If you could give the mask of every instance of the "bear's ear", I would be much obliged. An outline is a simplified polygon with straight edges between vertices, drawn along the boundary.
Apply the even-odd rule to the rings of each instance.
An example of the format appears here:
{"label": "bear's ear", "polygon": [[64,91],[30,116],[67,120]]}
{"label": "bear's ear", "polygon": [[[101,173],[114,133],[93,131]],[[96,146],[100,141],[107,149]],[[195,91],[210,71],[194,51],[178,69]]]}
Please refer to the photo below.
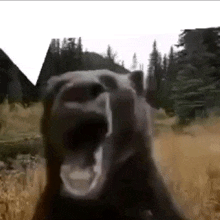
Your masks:
{"label": "bear's ear", "polygon": [[132,83],[132,85],[139,96],[140,95],[144,95],[144,83],[143,85],[144,79],[144,75],[143,71],[134,71],[130,73],[129,78]]}
{"label": "bear's ear", "polygon": [[150,75],[146,77],[144,77],[144,75],[143,71],[132,71],[134,72],[130,73],[129,78],[132,83],[132,84],[138,95],[141,95],[145,97],[147,102],[150,106],[154,108],[158,109],[161,107],[158,105],[157,96],[157,86],[155,77],[154,77]]}

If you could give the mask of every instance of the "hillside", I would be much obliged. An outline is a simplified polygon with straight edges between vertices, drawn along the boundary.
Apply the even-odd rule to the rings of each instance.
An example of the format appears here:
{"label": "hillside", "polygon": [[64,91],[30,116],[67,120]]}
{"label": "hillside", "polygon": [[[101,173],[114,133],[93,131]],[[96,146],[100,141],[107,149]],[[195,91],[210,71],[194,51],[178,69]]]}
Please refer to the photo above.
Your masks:
{"label": "hillside", "polygon": [[117,73],[129,73],[129,70],[126,69],[120,65],[112,62],[112,61],[94,52],[84,52],[82,58],[82,69],[85,70],[105,69],[108,69]]}
{"label": "hillside", "polygon": [[0,50],[0,76],[1,82],[0,80],[1,94],[1,103],[5,97],[8,96],[8,99],[10,103],[17,102],[22,102],[23,104],[28,103],[36,99],[36,89],[35,87],[30,81],[13,62],[5,52],[1,49]]}
{"label": "hillside", "polygon": [[[81,66],[78,70],[89,70],[104,69],[108,69],[117,73],[125,74],[130,72],[126,69],[125,68],[98,54],[94,52],[85,52],[83,53],[82,54],[82,58],[81,62],[82,62]],[[61,74],[60,70],[61,64],[59,58],[58,60],[56,54],[52,53],[49,48],[46,56],[39,75],[37,82],[36,87],[38,91],[38,98],[41,99],[43,92],[44,87],[48,79],[52,76]],[[68,71],[73,71],[77,69],[75,69],[68,69]],[[74,62],[73,65],[71,66],[74,66]]]}

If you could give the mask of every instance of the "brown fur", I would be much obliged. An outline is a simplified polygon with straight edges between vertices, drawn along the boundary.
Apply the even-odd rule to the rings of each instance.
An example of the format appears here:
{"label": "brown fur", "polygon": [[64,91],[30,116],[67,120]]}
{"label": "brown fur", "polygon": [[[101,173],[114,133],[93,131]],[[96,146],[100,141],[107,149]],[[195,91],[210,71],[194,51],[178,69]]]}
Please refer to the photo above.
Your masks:
{"label": "brown fur", "polygon": [[[44,138],[47,163],[47,185],[44,193],[39,203],[33,220],[52,219],[50,220],[97,219],[148,219],[179,220],[184,218],[171,198],[157,169],[151,153],[152,145],[152,135],[151,108],[146,102],[146,92],[143,88],[143,73],[139,71],[126,75],[119,75],[107,70],[70,72],[56,77],[49,80],[44,105],[44,114],[42,120],[42,131]],[[92,190],[83,196],[79,197],[68,188],[69,178],[68,171],[63,171],[64,164],[72,165],[82,158],[79,162],[81,167],[86,168],[94,164],[94,152],[101,145],[103,152],[102,176]],[[149,209],[153,216],[145,213]],[[67,178],[67,182],[63,181],[63,176]]]}

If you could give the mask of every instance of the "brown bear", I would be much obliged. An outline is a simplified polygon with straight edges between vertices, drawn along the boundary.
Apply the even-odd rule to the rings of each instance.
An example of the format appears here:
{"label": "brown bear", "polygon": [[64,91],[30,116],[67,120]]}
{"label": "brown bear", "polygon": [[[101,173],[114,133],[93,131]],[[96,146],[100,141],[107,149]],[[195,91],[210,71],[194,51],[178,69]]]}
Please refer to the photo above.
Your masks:
{"label": "brown bear", "polygon": [[142,71],[137,71],[124,75],[117,74],[108,70],[97,70],[95,71],[84,71],[68,72],[59,76],[52,77],[49,81],[45,92],[44,107],[44,112],[42,120],[42,131],[45,147],[45,155],[47,162],[47,185],[37,207],[33,220],[62,220],[121,219],[125,220],[132,219],[182,220],[186,219],[169,193],[152,157],[153,140],[152,109],[147,102],[153,105],[153,98],[151,86],[144,88],[144,77]]}

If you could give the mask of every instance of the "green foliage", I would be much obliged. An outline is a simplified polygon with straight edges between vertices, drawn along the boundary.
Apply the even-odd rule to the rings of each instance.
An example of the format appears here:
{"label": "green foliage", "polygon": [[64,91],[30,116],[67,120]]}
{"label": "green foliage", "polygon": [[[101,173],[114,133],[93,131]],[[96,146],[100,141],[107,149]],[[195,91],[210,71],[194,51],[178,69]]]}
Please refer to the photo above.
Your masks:
{"label": "green foliage", "polygon": [[[204,84],[203,80],[200,78],[198,78],[197,69],[192,67],[193,66],[188,65],[182,70],[177,73],[177,75],[176,79],[172,88],[173,94],[171,97],[174,101],[174,106],[176,114],[181,118],[187,118],[191,117],[192,112],[194,108],[197,104],[196,105],[195,101],[201,100],[199,106],[204,104],[203,101],[204,97],[204,93],[199,90]],[[193,114],[192,117],[194,116]]]}
{"label": "green foliage", "polygon": [[168,62],[166,54],[165,54],[163,58],[163,68],[162,66],[165,76],[167,75]]}
{"label": "green foliage", "polygon": [[[213,99],[213,94],[218,90],[218,86],[220,78],[220,58],[220,54],[219,45],[220,41],[217,35],[220,29],[214,29],[206,29],[186,30],[180,35],[179,42],[178,46],[185,47],[178,53],[177,64],[177,69],[172,73],[177,75],[175,76],[171,74],[171,78],[173,82],[171,88],[172,93],[171,98],[174,104],[174,109],[180,120],[195,119],[197,109],[203,109],[204,112],[206,112],[207,104],[207,100]],[[169,66],[168,69],[169,72]]]}
{"label": "green foliage", "polygon": [[182,122],[195,119],[197,112],[203,112],[206,117],[207,115],[207,108],[215,106],[219,102],[215,99],[218,99],[216,94],[220,92],[220,28],[209,28],[205,29],[185,30],[180,34],[178,43],[176,46],[182,48],[177,52],[174,51],[173,47],[171,47],[168,56],[164,55],[163,60],[159,51],[155,40],[153,44],[153,49],[150,55],[150,60],[148,70],[148,79],[156,88],[156,94],[154,98],[158,101],[157,105],[165,110],[165,112],[174,112],[178,117],[180,122]]}
{"label": "green foliage", "polygon": [[163,105],[162,105],[165,110],[168,109],[173,109],[173,107],[174,103],[172,98],[173,92],[173,86],[175,79],[176,81],[176,76],[179,68],[177,59],[178,59],[177,53],[174,52],[173,47],[171,47],[170,50],[168,57],[168,60],[165,55],[163,61],[163,69],[165,77],[163,78],[165,79],[163,82]]}
{"label": "green foliage", "polygon": [[48,53],[50,53],[50,56],[52,56],[53,64],[54,66],[55,64],[56,74],[54,75],[58,75],[68,71],[72,71],[81,69],[82,67],[82,45],[81,38],[79,38],[77,44],[75,43],[76,39],[74,38],[64,38],[63,40],[57,39],[53,39],[50,46]]}
{"label": "green foliage", "polygon": [[157,48],[156,41],[154,41],[153,44],[153,49],[150,55],[148,70],[148,79],[152,85],[153,83],[155,88],[156,88],[157,92],[158,93],[154,94],[156,96],[155,100],[157,101],[156,106],[161,107],[162,107],[162,103],[163,95],[162,96],[163,91],[163,87],[162,82],[164,75],[164,73],[162,67],[162,60],[161,55],[158,50]]}

